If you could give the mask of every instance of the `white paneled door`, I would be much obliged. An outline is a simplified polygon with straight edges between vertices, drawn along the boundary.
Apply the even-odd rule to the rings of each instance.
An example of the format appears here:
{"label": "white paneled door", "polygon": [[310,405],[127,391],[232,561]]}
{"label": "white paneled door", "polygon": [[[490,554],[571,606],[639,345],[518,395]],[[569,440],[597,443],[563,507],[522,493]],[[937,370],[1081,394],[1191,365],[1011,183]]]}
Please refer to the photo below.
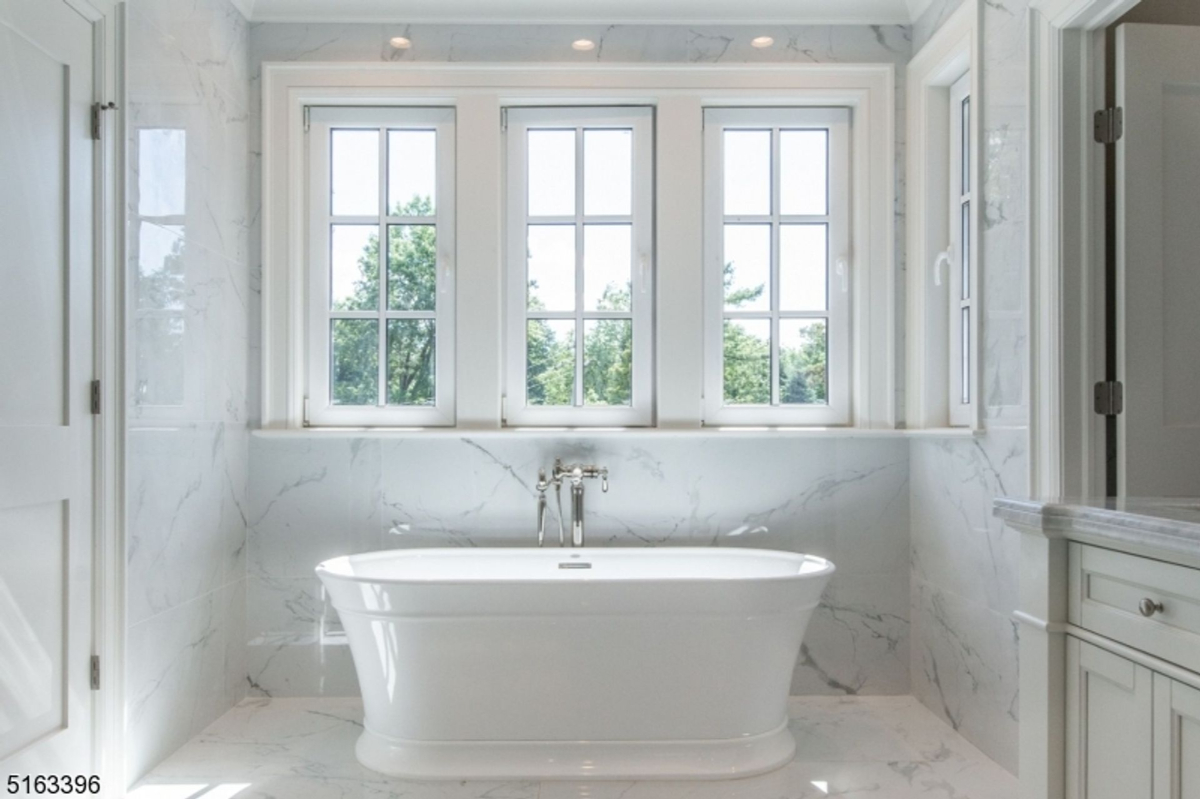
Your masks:
{"label": "white paneled door", "polygon": [[92,646],[93,418],[90,412],[90,385],[93,369],[93,145],[89,113],[93,97],[93,26],[63,0],[0,0],[0,774],[6,778],[0,792],[7,792],[9,775],[86,774],[92,771],[92,704],[89,677]]}
{"label": "white paneled door", "polygon": [[1118,419],[1118,491],[1121,496],[1200,496],[1200,27],[1127,24],[1117,30],[1117,103],[1123,109],[1124,133],[1117,146],[1116,198],[1117,206],[1117,326],[1118,374],[1125,387],[1125,411]]}

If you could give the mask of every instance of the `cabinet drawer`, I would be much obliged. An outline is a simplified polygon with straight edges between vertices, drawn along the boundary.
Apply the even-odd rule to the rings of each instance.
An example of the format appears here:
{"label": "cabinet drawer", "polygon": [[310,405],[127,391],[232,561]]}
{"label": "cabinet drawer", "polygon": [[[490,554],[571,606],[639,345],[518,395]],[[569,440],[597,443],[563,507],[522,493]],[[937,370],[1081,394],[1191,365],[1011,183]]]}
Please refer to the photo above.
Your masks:
{"label": "cabinet drawer", "polygon": [[[1086,545],[1072,544],[1070,549],[1071,573],[1069,619],[1076,625],[1190,669],[1200,669],[1200,570],[1185,567]],[[1150,616],[1143,615],[1143,602],[1149,605]]]}

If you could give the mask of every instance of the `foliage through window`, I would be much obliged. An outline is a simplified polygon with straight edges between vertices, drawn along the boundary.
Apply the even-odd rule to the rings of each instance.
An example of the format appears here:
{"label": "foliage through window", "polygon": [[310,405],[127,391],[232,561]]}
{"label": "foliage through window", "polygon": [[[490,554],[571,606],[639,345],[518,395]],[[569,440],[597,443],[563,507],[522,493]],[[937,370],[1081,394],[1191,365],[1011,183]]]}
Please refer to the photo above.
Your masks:
{"label": "foliage through window", "polygon": [[450,256],[453,244],[453,112],[447,109],[314,108],[310,110],[311,285],[310,300],[310,417],[320,422],[386,424],[453,424],[453,298]]}
{"label": "foliage through window", "polygon": [[849,113],[843,109],[709,109],[706,113],[706,256],[709,277],[706,307],[706,422],[849,424]]}
{"label": "foliage through window", "polygon": [[508,308],[507,421],[511,424],[647,424],[651,421],[650,380],[652,294],[650,289],[651,197],[650,109],[641,108],[516,108],[508,110]]}

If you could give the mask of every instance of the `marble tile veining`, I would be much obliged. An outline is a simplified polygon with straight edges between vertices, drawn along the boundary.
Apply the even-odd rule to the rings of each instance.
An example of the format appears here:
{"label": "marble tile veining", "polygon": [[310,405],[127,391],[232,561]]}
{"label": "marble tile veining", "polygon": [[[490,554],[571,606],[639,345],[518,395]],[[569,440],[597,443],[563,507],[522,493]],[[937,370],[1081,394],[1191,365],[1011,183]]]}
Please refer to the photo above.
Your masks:
{"label": "marble tile veining", "polygon": [[[910,697],[808,698],[791,699],[791,728],[797,740],[797,758],[783,768],[764,775],[732,781],[558,782],[412,782],[389,778],[363,768],[354,758],[353,745],[361,729],[361,703],[354,698],[246,699],[166,760],[128,794],[131,799],[168,799],[179,795],[247,799],[381,799],[400,796],[416,799],[756,799],[817,799],[831,796],[888,799],[1015,799],[1017,781]],[[178,786],[195,786],[182,795]]]}
{"label": "marble tile veining", "polygon": [[[604,464],[610,469],[610,493],[588,492],[586,503],[589,546],[746,546],[805,552],[833,559],[839,569],[811,623],[791,687],[796,694],[903,694],[909,691],[908,443],[901,439],[815,440],[803,442],[741,438],[565,438],[518,436],[412,438],[298,437],[262,435],[252,437],[249,509],[247,683],[255,695],[276,696],[358,694],[354,673],[337,617],[312,572],[321,559],[383,548],[529,546],[534,543],[535,475],[559,456]],[[557,524],[553,499],[549,524],[553,540]]]}

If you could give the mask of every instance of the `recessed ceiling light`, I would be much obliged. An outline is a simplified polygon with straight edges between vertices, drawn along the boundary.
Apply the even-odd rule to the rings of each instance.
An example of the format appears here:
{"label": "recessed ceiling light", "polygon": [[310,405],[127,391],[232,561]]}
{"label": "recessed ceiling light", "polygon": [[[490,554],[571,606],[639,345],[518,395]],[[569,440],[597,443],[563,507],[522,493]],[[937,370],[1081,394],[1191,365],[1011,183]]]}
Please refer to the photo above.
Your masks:
{"label": "recessed ceiling light", "polygon": [[595,48],[595,42],[588,39],[577,39],[572,44],[572,48],[578,51],[589,51]]}
{"label": "recessed ceiling light", "polygon": [[411,47],[411,40],[403,36],[391,37],[390,42],[391,46],[397,49],[407,49]]}
{"label": "recessed ceiling light", "polygon": [[773,37],[767,36],[760,36],[755,38],[751,42],[752,46],[760,49],[769,47],[773,45],[774,41]]}

